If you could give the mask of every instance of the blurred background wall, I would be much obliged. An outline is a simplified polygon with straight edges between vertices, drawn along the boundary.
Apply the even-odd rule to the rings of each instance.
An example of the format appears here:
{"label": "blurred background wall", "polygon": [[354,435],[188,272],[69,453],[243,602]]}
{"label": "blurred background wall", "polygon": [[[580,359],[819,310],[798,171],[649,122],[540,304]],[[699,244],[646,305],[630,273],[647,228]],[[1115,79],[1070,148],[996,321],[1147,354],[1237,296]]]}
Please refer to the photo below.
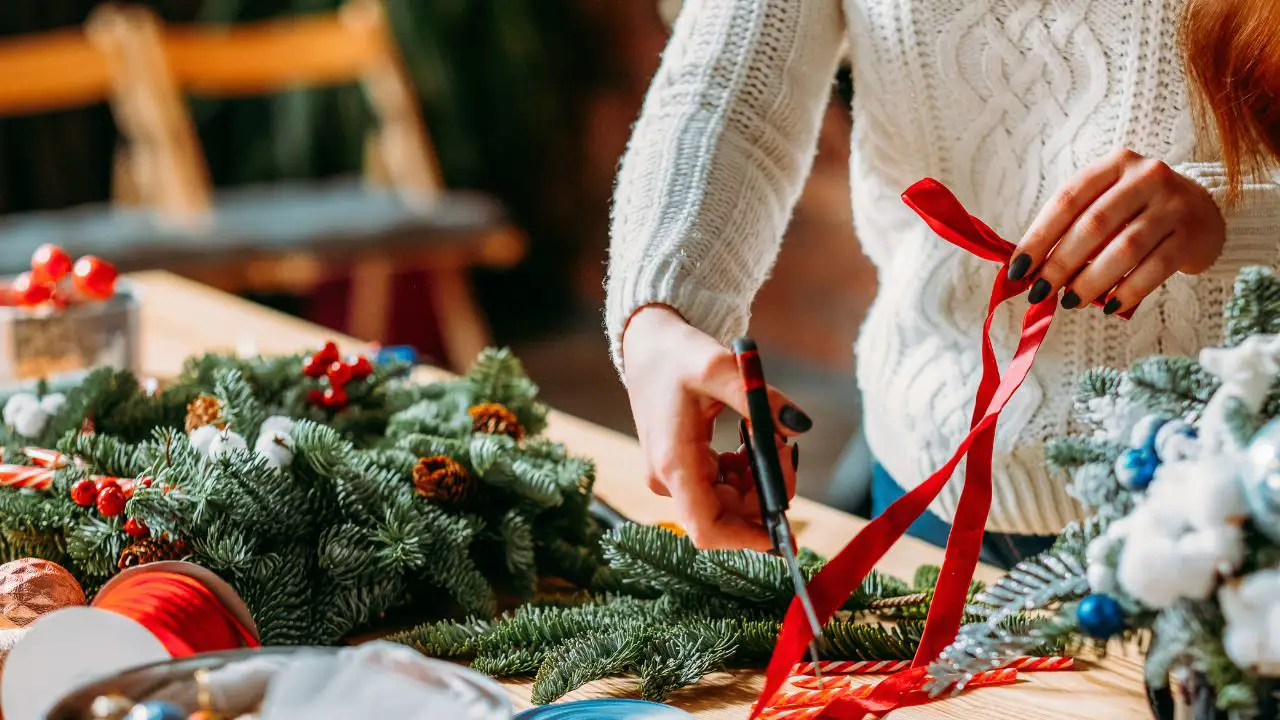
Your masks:
{"label": "blurred background wall", "polygon": [[[625,396],[608,360],[600,327],[610,199],[616,167],[667,38],[667,19],[679,9],[677,0],[388,0],[386,5],[450,187],[485,190],[502,199],[531,240],[529,258],[515,271],[482,274],[476,279],[498,343],[515,346],[554,405],[625,432],[632,432]],[[806,447],[807,475],[822,483],[855,424],[851,344],[874,290],[874,274],[859,251],[851,226],[847,180],[849,122],[847,77],[835,80],[814,172],[798,207],[776,270],[756,301],[752,330],[772,357],[771,379],[800,400],[826,433]],[[266,98],[195,102],[193,111],[215,183],[224,186],[353,173],[360,165],[370,112],[358,86],[326,90],[300,90]],[[0,121],[0,213],[59,208],[108,198],[116,131],[106,106]],[[226,23],[334,9],[339,0],[145,0],[168,21]],[[46,0],[0,3],[0,35],[9,36],[81,24],[96,3],[92,0]],[[344,288],[340,282],[306,297],[258,297],[280,308],[335,327],[341,325]],[[421,347],[431,342],[413,320],[414,289],[407,287],[396,313],[394,339]]]}

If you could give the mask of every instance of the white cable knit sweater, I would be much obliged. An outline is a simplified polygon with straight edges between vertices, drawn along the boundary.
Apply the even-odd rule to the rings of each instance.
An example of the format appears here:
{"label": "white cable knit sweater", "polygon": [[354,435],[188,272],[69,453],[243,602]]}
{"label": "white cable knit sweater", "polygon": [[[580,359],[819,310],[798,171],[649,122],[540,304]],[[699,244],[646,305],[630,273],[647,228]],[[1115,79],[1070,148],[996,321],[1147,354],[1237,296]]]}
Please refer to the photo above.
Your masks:
{"label": "white cable knit sweater", "polygon": [[[651,303],[669,304],[695,325],[725,343],[747,330],[750,302],[770,269],[814,154],[817,131],[841,51],[847,41],[854,67],[852,197],[857,235],[878,272],[880,288],[855,348],[870,448],[898,483],[911,489],[942,464],[966,432],[981,368],[979,335],[996,266],[963,253],[934,235],[898,198],[903,189],[926,175],[940,179],[973,213],[1016,242],[1053,191],[1085,165],[1118,146],[1163,159],[1220,196],[1223,171],[1197,148],[1176,46],[1176,21],[1182,0],[740,0],[692,0],[683,10],[622,164],[614,206],[606,320],[615,362],[626,321],[636,308]],[[1248,185],[1245,205],[1229,214],[1227,249],[1210,273],[1173,278],[1126,321],[1091,310],[1060,312],[1032,373],[998,424],[991,530],[1048,535],[1079,516],[1079,507],[1043,463],[1042,441],[1070,432],[1074,380],[1079,372],[1094,365],[1121,367],[1152,353],[1191,354],[1219,339],[1222,304],[1241,265],[1275,265],[1280,245],[1280,188],[1269,179]],[[1012,353],[1024,309],[1016,299],[1005,305],[992,330],[1002,365]],[[952,518],[961,483],[957,477],[932,508],[946,520]]]}

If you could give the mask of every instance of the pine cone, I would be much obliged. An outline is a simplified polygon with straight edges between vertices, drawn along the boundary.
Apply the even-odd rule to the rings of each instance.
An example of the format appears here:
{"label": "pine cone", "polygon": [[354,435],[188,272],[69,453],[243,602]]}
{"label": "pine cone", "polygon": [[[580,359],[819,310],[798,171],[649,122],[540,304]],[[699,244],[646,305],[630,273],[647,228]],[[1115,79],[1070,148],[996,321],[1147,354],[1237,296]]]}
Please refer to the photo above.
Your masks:
{"label": "pine cone", "polygon": [[185,422],[185,429],[188,433],[197,428],[207,425],[214,425],[221,430],[225,425],[222,419],[221,404],[216,397],[209,395],[200,395],[188,404]]}
{"label": "pine cone", "polygon": [[515,414],[501,403],[484,403],[469,408],[468,412],[473,419],[473,432],[500,435],[506,435],[518,441],[524,437],[524,429]]}
{"label": "pine cone", "polygon": [[190,551],[186,543],[180,540],[171,540],[166,534],[160,537],[140,540],[129,545],[122,552],[118,562],[118,568],[122,570],[151,562],[156,562],[170,560],[178,560],[188,555]]}
{"label": "pine cone", "polygon": [[474,481],[465,467],[449,457],[443,455],[420,459],[413,469],[413,482],[416,493],[428,499],[456,505],[466,500],[473,489]]}

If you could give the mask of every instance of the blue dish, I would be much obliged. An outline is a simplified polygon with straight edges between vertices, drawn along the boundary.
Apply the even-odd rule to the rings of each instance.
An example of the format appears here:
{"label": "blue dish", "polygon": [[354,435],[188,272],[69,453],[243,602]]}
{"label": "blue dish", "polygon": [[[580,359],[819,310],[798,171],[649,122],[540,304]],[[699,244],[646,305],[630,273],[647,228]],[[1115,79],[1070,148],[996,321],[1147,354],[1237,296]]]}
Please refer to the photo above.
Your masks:
{"label": "blue dish", "polygon": [[589,718],[595,720],[678,720],[692,718],[690,714],[669,706],[645,701],[625,699],[599,699],[568,702],[532,708],[516,715],[514,720],[585,720]]}

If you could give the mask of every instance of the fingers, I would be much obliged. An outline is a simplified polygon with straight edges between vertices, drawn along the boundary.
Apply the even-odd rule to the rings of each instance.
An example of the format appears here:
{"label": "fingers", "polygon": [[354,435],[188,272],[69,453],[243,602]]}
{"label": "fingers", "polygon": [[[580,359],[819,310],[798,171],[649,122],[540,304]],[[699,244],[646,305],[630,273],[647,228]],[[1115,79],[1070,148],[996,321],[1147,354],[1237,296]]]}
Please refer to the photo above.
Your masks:
{"label": "fingers", "polygon": [[[1076,221],[1044,260],[1040,275],[1029,294],[1029,302],[1039,302],[1055,294],[1076,276],[1094,256],[1143,211],[1149,199],[1148,186],[1122,181],[1104,192]],[[1131,237],[1131,242],[1151,242],[1143,248],[1143,256],[1160,238],[1150,239],[1144,235]],[[1074,303],[1067,297],[1068,305],[1079,305],[1078,296]],[[1125,271],[1135,266],[1129,265]]]}
{"label": "fingers", "polygon": [[726,508],[726,499],[721,498],[715,485],[704,481],[700,478],[679,471],[668,483],[676,506],[679,519],[695,546],[701,549],[730,549],[747,548],[766,552],[772,548],[772,543],[762,526],[746,521],[741,515]]}
{"label": "fingers", "polygon": [[1101,297],[1117,286],[1143,262],[1172,232],[1167,214],[1156,211],[1147,211],[1138,217],[1120,232],[1076,278],[1070,282],[1068,291],[1063,298],[1063,305],[1069,309]]}
{"label": "fingers", "polygon": [[1059,189],[1051,199],[1042,209],[1021,242],[1014,251],[1008,274],[1011,280],[1019,280],[1029,275],[1033,269],[1041,266],[1059,240],[1064,236],[1082,214],[1120,178],[1125,158],[1117,153],[1089,166],[1070,182]]}
{"label": "fingers", "polygon": [[[687,379],[691,390],[698,391],[732,409],[744,418],[750,417],[745,391],[734,354],[724,349]],[[775,388],[769,387],[768,391],[771,410],[773,414],[777,431],[783,435],[795,436],[812,429],[813,421],[796,404]]]}
{"label": "fingers", "polygon": [[1126,311],[1135,307],[1148,295],[1153,292],[1178,270],[1181,260],[1179,249],[1182,236],[1176,235],[1159,243],[1151,253],[1126,277],[1117,284],[1116,288],[1103,310],[1109,314]]}

